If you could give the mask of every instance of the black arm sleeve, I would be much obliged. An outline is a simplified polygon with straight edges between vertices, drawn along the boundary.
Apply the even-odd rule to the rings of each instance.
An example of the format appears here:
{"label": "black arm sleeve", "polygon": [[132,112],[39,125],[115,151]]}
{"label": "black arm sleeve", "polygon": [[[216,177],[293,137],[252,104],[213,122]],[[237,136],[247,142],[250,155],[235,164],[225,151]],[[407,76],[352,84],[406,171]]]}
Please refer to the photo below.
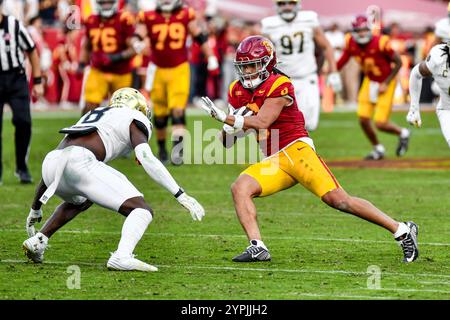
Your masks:
{"label": "black arm sleeve", "polygon": [[207,33],[203,32],[193,38],[195,42],[196,42],[200,45],[202,45],[208,41],[208,37]]}
{"label": "black arm sleeve", "polygon": [[133,123],[137,126],[140,131],[142,131],[146,136],[148,141],[150,135],[146,126],[142,122],[137,120],[133,120]]}

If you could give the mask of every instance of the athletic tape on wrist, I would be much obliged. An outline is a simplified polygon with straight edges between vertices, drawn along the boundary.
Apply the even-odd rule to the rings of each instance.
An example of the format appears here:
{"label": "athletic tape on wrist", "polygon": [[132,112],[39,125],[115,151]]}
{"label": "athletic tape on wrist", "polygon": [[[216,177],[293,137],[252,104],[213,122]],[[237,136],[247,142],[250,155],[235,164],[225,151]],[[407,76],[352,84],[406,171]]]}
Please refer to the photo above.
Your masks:
{"label": "athletic tape on wrist", "polygon": [[236,129],[242,129],[244,125],[244,117],[239,115],[235,115],[234,118],[235,116],[235,121],[233,127]]}

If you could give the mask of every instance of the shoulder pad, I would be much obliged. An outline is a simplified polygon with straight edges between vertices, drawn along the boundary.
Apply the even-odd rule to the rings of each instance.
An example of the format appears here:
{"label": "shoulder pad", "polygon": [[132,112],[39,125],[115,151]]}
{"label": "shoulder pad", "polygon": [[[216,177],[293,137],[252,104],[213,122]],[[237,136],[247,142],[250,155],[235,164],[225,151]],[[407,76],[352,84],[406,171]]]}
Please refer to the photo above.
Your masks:
{"label": "shoulder pad", "polygon": [[233,97],[233,92],[236,86],[237,83],[238,85],[239,81],[240,80],[236,80],[232,82],[229,87],[229,96],[232,97]]}
{"label": "shoulder pad", "polygon": [[120,15],[120,22],[125,22],[129,25],[131,25],[135,23],[135,19],[133,15],[129,12],[127,11],[123,11]]}
{"label": "shoulder pad", "polygon": [[281,86],[285,84],[292,84],[290,79],[288,77],[284,76],[278,76],[273,82],[271,85],[269,90],[267,94],[268,97],[276,90]]}
{"label": "shoulder pad", "polygon": [[301,20],[305,20],[313,22],[317,22],[318,24],[318,14],[314,11],[302,10],[298,12],[298,16],[299,16]]}
{"label": "shoulder pad", "polygon": [[186,8],[188,9],[188,14],[189,20],[194,20],[196,17],[196,13],[194,9],[190,7]]}
{"label": "shoulder pad", "polygon": [[380,36],[378,42],[380,51],[384,51],[390,40],[390,37],[387,35],[384,35]]}
{"label": "shoulder pad", "polygon": [[277,23],[279,21],[279,17],[277,16],[268,16],[270,17],[266,17],[261,20],[261,24],[264,26],[270,26]]}
{"label": "shoulder pad", "polygon": [[352,40],[352,37],[351,32],[350,34],[349,32],[345,34],[345,47],[348,48],[349,48]]}

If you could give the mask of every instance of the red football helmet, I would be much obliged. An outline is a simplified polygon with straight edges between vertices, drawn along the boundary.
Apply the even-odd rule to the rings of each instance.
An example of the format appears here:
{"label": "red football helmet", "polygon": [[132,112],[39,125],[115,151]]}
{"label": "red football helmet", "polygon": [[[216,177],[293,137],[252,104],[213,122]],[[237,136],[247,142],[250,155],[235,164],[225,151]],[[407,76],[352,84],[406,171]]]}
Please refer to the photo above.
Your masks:
{"label": "red football helmet", "polygon": [[277,62],[274,46],[270,40],[261,36],[251,36],[244,39],[238,46],[234,63],[236,71],[243,86],[246,88],[252,89],[257,87],[269,77]]}
{"label": "red football helmet", "polygon": [[370,42],[372,35],[371,26],[368,17],[365,15],[361,14],[356,16],[355,16],[353,20],[352,21],[352,36],[357,43],[360,44],[364,45]]}

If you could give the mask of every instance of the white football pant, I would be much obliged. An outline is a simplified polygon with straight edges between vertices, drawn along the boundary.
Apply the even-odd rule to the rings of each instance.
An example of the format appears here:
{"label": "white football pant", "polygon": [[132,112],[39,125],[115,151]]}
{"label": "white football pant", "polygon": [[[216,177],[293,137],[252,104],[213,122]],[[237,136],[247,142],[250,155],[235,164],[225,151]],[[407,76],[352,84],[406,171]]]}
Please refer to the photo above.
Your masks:
{"label": "white football pant", "polygon": [[[42,177],[46,186],[49,187],[55,180],[59,179],[54,193],[68,203],[78,204],[84,203],[87,199],[101,206],[112,210],[117,211],[124,202],[131,198],[144,196],[131,183],[123,174],[102,162],[98,161],[93,153],[89,150],[85,148],[77,146],[70,146],[62,150],[55,150],[47,154],[42,166]],[[60,171],[61,176],[56,178]]]}
{"label": "white football pant", "polygon": [[437,108],[436,113],[440,123],[441,129],[445,139],[449,146],[450,148],[450,110],[446,110],[438,109]]}
{"label": "white football pant", "polygon": [[296,99],[299,108],[302,112],[304,116],[306,129],[310,131],[316,130],[319,122],[320,110],[320,101],[319,82],[318,75],[314,73],[302,78],[295,78],[291,79],[294,86]]}

